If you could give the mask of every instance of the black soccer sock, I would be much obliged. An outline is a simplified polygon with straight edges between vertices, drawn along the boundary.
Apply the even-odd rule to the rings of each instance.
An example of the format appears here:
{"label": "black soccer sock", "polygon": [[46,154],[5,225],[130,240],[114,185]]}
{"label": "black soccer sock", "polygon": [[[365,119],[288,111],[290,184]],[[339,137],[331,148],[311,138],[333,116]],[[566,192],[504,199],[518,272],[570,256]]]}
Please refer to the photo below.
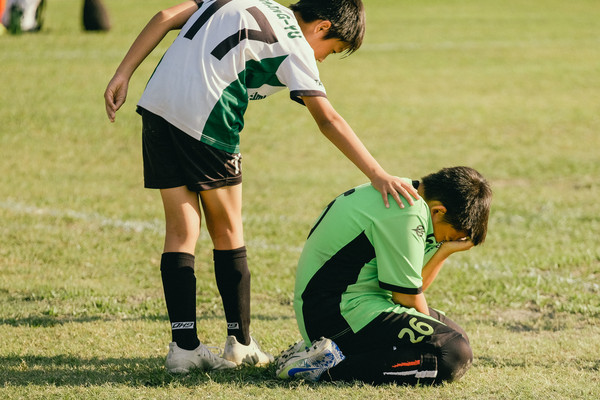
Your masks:
{"label": "black soccer sock", "polygon": [[246,248],[241,246],[241,248],[230,250],[213,250],[216,282],[221,296],[227,322],[227,334],[235,336],[238,341],[245,345],[250,344],[250,335],[249,331],[250,319],[250,272],[247,265]]}
{"label": "black soccer sock", "polygon": [[194,255],[186,253],[169,252],[162,254],[161,265],[161,273],[165,297],[169,318],[171,325],[172,339],[181,349],[191,350],[195,349],[200,343],[197,336],[196,317],[196,280],[194,272]]}

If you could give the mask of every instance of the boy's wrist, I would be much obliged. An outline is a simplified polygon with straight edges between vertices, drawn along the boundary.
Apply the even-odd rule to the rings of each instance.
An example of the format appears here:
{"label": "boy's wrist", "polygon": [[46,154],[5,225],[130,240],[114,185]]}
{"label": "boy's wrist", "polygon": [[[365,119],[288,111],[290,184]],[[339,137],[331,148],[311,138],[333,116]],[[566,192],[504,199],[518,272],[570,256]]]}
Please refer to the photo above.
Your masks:
{"label": "boy's wrist", "polygon": [[129,71],[129,69],[121,66],[115,71],[114,78],[119,78],[123,79],[128,80],[131,78],[133,71]]}
{"label": "boy's wrist", "polygon": [[434,256],[438,258],[440,260],[444,260],[449,257],[452,253],[453,252],[448,251],[448,250],[447,246],[443,246],[448,242],[442,242],[438,243],[437,250]]}
{"label": "boy's wrist", "polygon": [[473,247],[473,243],[469,240],[458,240],[456,241],[443,241],[438,244],[438,251],[440,255],[446,258],[453,254],[457,252],[465,251],[470,249]]}
{"label": "boy's wrist", "polygon": [[372,168],[371,169],[369,175],[368,173],[368,178],[372,181],[379,179],[385,179],[390,175],[379,165],[377,165]]}

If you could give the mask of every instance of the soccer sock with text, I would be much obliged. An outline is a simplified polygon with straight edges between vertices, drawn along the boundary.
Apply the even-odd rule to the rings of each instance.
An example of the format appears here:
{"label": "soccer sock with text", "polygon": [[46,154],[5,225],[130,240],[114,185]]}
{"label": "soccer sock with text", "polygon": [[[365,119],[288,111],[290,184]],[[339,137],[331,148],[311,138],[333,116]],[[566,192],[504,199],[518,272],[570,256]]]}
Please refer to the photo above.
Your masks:
{"label": "soccer sock with text", "polygon": [[161,274],[168,313],[171,324],[172,339],[181,349],[191,350],[195,349],[200,343],[197,336],[196,317],[196,280],[194,272],[194,264],[195,258],[193,254],[172,252],[173,253],[163,253],[161,261]]}
{"label": "soccer sock with text", "polygon": [[227,322],[227,334],[235,336],[239,343],[246,345],[250,344],[250,335],[249,331],[250,319],[250,272],[247,265],[246,248],[241,246],[241,248],[230,250],[213,250],[214,256],[215,275],[218,288],[221,295]]}

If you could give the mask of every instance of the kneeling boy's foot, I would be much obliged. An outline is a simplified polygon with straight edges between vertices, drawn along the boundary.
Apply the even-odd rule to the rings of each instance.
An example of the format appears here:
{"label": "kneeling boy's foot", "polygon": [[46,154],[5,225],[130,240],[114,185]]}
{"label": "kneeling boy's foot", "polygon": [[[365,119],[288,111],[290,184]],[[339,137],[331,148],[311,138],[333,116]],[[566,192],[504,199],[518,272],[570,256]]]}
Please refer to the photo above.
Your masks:
{"label": "kneeling boy's foot", "polygon": [[254,338],[252,336],[250,344],[246,345],[239,343],[235,336],[232,335],[227,337],[224,349],[223,358],[232,362],[237,365],[244,364],[259,366],[265,366],[274,361],[274,358],[271,354],[264,352]]}
{"label": "kneeling boy's foot", "polygon": [[329,339],[325,338],[321,338],[320,340],[314,341],[308,349],[299,351],[291,355],[276,371],[276,376],[282,379],[295,378],[300,378],[311,381],[318,381],[324,372],[338,364],[346,358],[335,343]]}
{"label": "kneeling boy's foot", "polygon": [[278,369],[280,369],[282,365],[286,363],[291,356],[295,354],[308,349],[303,339],[293,344],[287,349],[282,352],[277,358],[276,364]]}
{"label": "kneeling boy's foot", "polygon": [[224,359],[213,353],[208,347],[201,343],[195,350],[188,350],[182,349],[174,342],[169,343],[169,351],[166,358],[166,368],[171,373],[188,373],[190,369],[198,368],[204,370],[219,370],[237,367],[235,363]]}

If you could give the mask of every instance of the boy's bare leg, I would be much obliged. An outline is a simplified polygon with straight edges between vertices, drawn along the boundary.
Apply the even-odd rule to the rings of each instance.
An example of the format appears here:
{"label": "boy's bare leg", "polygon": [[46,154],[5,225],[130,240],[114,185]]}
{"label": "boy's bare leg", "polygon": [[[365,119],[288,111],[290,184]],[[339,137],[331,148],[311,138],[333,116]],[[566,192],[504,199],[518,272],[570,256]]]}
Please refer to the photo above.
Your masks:
{"label": "boy's bare leg", "polygon": [[164,248],[164,252],[182,252],[194,254],[196,243],[199,237],[201,221],[201,215],[198,194],[189,190],[186,186],[166,189],[161,189],[161,195],[165,212],[166,230]]}
{"label": "boy's bare leg", "polygon": [[208,230],[216,250],[230,250],[239,248],[244,246],[242,218],[242,184],[232,186],[227,186],[211,190],[200,192],[200,196]]}
{"label": "boy's bare leg", "polygon": [[241,209],[242,209],[242,184],[201,192],[200,195],[208,229],[214,245],[214,261],[216,282],[221,295],[227,321],[227,336],[235,336],[238,342],[245,345],[250,344],[250,272],[247,265],[246,250],[244,245]]}
{"label": "boy's bare leg", "polygon": [[225,343],[223,358],[238,365],[242,363],[259,366],[265,366],[273,361],[273,356],[263,351],[258,344],[250,335],[250,273],[247,262],[246,249],[244,245],[242,219],[242,184],[200,192],[200,197],[205,216],[208,229],[214,245],[214,261],[216,282],[221,295],[227,322],[227,339]]}

